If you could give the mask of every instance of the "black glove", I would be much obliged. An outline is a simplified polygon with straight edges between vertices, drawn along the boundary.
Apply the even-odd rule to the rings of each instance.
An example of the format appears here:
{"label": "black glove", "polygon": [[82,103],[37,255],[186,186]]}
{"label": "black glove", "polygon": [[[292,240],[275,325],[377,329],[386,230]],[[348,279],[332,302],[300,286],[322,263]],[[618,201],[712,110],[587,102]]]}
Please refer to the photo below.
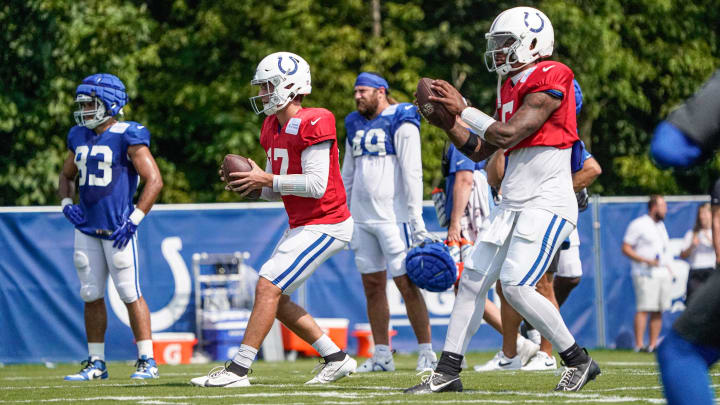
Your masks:
{"label": "black glove", "polygon": [[589,196],[588,192],[586,188],[583,188],[583,189],[575,193],[577,201],[578,209],[579,213],[585,211],[588,207],[589,200]]}

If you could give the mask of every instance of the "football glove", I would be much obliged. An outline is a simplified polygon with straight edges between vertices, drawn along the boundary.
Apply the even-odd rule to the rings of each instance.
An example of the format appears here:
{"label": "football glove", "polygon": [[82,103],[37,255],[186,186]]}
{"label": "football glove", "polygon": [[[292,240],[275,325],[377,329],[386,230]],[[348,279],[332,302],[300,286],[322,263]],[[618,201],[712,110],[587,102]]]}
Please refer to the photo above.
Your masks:
{"label": "football glove", "polygon": [[114,240],[113,247],[120,249],[123,249],[132,238],[137,229],[137,225],[136,225],[128,218],[123,224],[110,235],[110,239]]}
{"label": "football glove", "polygon": [[423,228],[413,231],[412,236],[412,243],[414,247],[422,243],[427,241],[434,242],[442,242],[442,240],[434,235]]}
{"label": "football glove", "polygon": [[124,223],[110,235],[110,239],[114,240],[113,247],[120,249],[123,249],[132,238],[135,233],[140,222],[144,218],[145,214],[139,209],[135,209]]}
{"label": "football glove", "polygon": [[577,203],[578,207],[578,211],[581,212],[585,211],[588,207],[589,199],[589,195],[587,189],[588,188],[583,188],[583,189],[575,193],[576,195]]}
{"label": "football glove", "polygon": [[79,205],[71,204],[66,204],[63,208],[63,213],[68,220],[75,226],[78,226],[82,224],[86,221],[84,213],[82,209]]}

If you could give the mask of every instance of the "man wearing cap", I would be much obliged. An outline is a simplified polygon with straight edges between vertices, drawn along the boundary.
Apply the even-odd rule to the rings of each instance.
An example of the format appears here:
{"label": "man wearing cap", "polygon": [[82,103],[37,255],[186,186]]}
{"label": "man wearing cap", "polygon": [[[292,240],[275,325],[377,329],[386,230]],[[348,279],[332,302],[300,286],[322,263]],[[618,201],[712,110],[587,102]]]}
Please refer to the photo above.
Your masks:
{"label": "man wearing cap", "polygon": [[388,81],[376,73],[364,72],[357,77],[354,87],[354,97],[357,108],[344,119],[347,136],[342,175],[355,225],[354,233],[350,246],[355,252],[355,262],[361,274],[367,302],[367,310],[375,347],[373,357],[357,368],[357,372],[390,371],[395,370],[388,334],[390,314],[386,292],[388,270],[405,302],[408,317],[419,343],[418,371],[435,367],[438,358],[432,350],[430,325],[426,305],[418,287],[411,282],[406,273],[405,264],[406,252],[412,244],[432,237],[426,230],[422,215],[422,170],[419,128],[420,116],[415,105],[408,103],[396,103],[389,95]]}

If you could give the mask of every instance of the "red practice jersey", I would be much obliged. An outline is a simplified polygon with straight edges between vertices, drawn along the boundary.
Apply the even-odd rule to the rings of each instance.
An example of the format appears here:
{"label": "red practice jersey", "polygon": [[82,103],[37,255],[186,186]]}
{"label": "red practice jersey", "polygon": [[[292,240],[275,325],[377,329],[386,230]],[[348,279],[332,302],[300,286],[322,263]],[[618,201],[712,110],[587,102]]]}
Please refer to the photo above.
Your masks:
{"label": "red practice jersey", "polygon": [[283,195],[282,199],[289,218],[290,228],[314,224],[337,224],[351,217],[346,202],[346,196],[340,173],[339,158],[335,125],[335,118],[331,112],[322,108],[303,108],[280,129],[279,122],[275,115],[267,117],[262,125],[260,142],[265,151],[270,162],[273,174],[278,175],[302,174],[301,157],[303,150],[312,145],[332,140],[327,187],[324,195],[319,199],[289,195]]}
{"label": "red practice jersey", "polygon": [[554,111],[538,131],[524,139],[516,145],[508,149],[506,154],[516,149],[534,146],[551,146],[560,149],[570,148],[578,140],[573,79],[574,75],[571,69],[562,63],[555,61],[544,61],[525,71],[517,83],[513,83],[512,77],[506,80],[501,89],[501,108],[497,113],[503,122],[507,122],[520,107],[527,93],[546,92],[562,98],[561,106]]}

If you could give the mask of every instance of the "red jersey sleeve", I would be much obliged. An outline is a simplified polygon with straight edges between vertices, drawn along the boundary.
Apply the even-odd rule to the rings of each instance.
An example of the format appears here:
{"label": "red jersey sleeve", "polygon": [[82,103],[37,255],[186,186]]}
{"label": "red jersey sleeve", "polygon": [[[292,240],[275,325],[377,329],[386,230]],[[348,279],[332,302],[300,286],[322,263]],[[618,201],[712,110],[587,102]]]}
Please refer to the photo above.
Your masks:
{"label": "red jersey sleeve", "polygon": [[300,132],[303,143],[305,147],[329,140],[336,140],[336,136],[335,117],[329,110],[321,108],[315,108],[310,110],[307,116],[303,117],[302,124],[303,127]]}
{"label": "red jersey sleeve", "polygon": [[[568,95],[573,92],[572,83],[574,75],[570,68],[561,63],[553,61],[548,61],[539,63],[534,73],[529,77],[525,92],[530,93],[548,91],[553,91],[561,93],[563,99]],[[567,87],[569,83],[571,87]]]}

